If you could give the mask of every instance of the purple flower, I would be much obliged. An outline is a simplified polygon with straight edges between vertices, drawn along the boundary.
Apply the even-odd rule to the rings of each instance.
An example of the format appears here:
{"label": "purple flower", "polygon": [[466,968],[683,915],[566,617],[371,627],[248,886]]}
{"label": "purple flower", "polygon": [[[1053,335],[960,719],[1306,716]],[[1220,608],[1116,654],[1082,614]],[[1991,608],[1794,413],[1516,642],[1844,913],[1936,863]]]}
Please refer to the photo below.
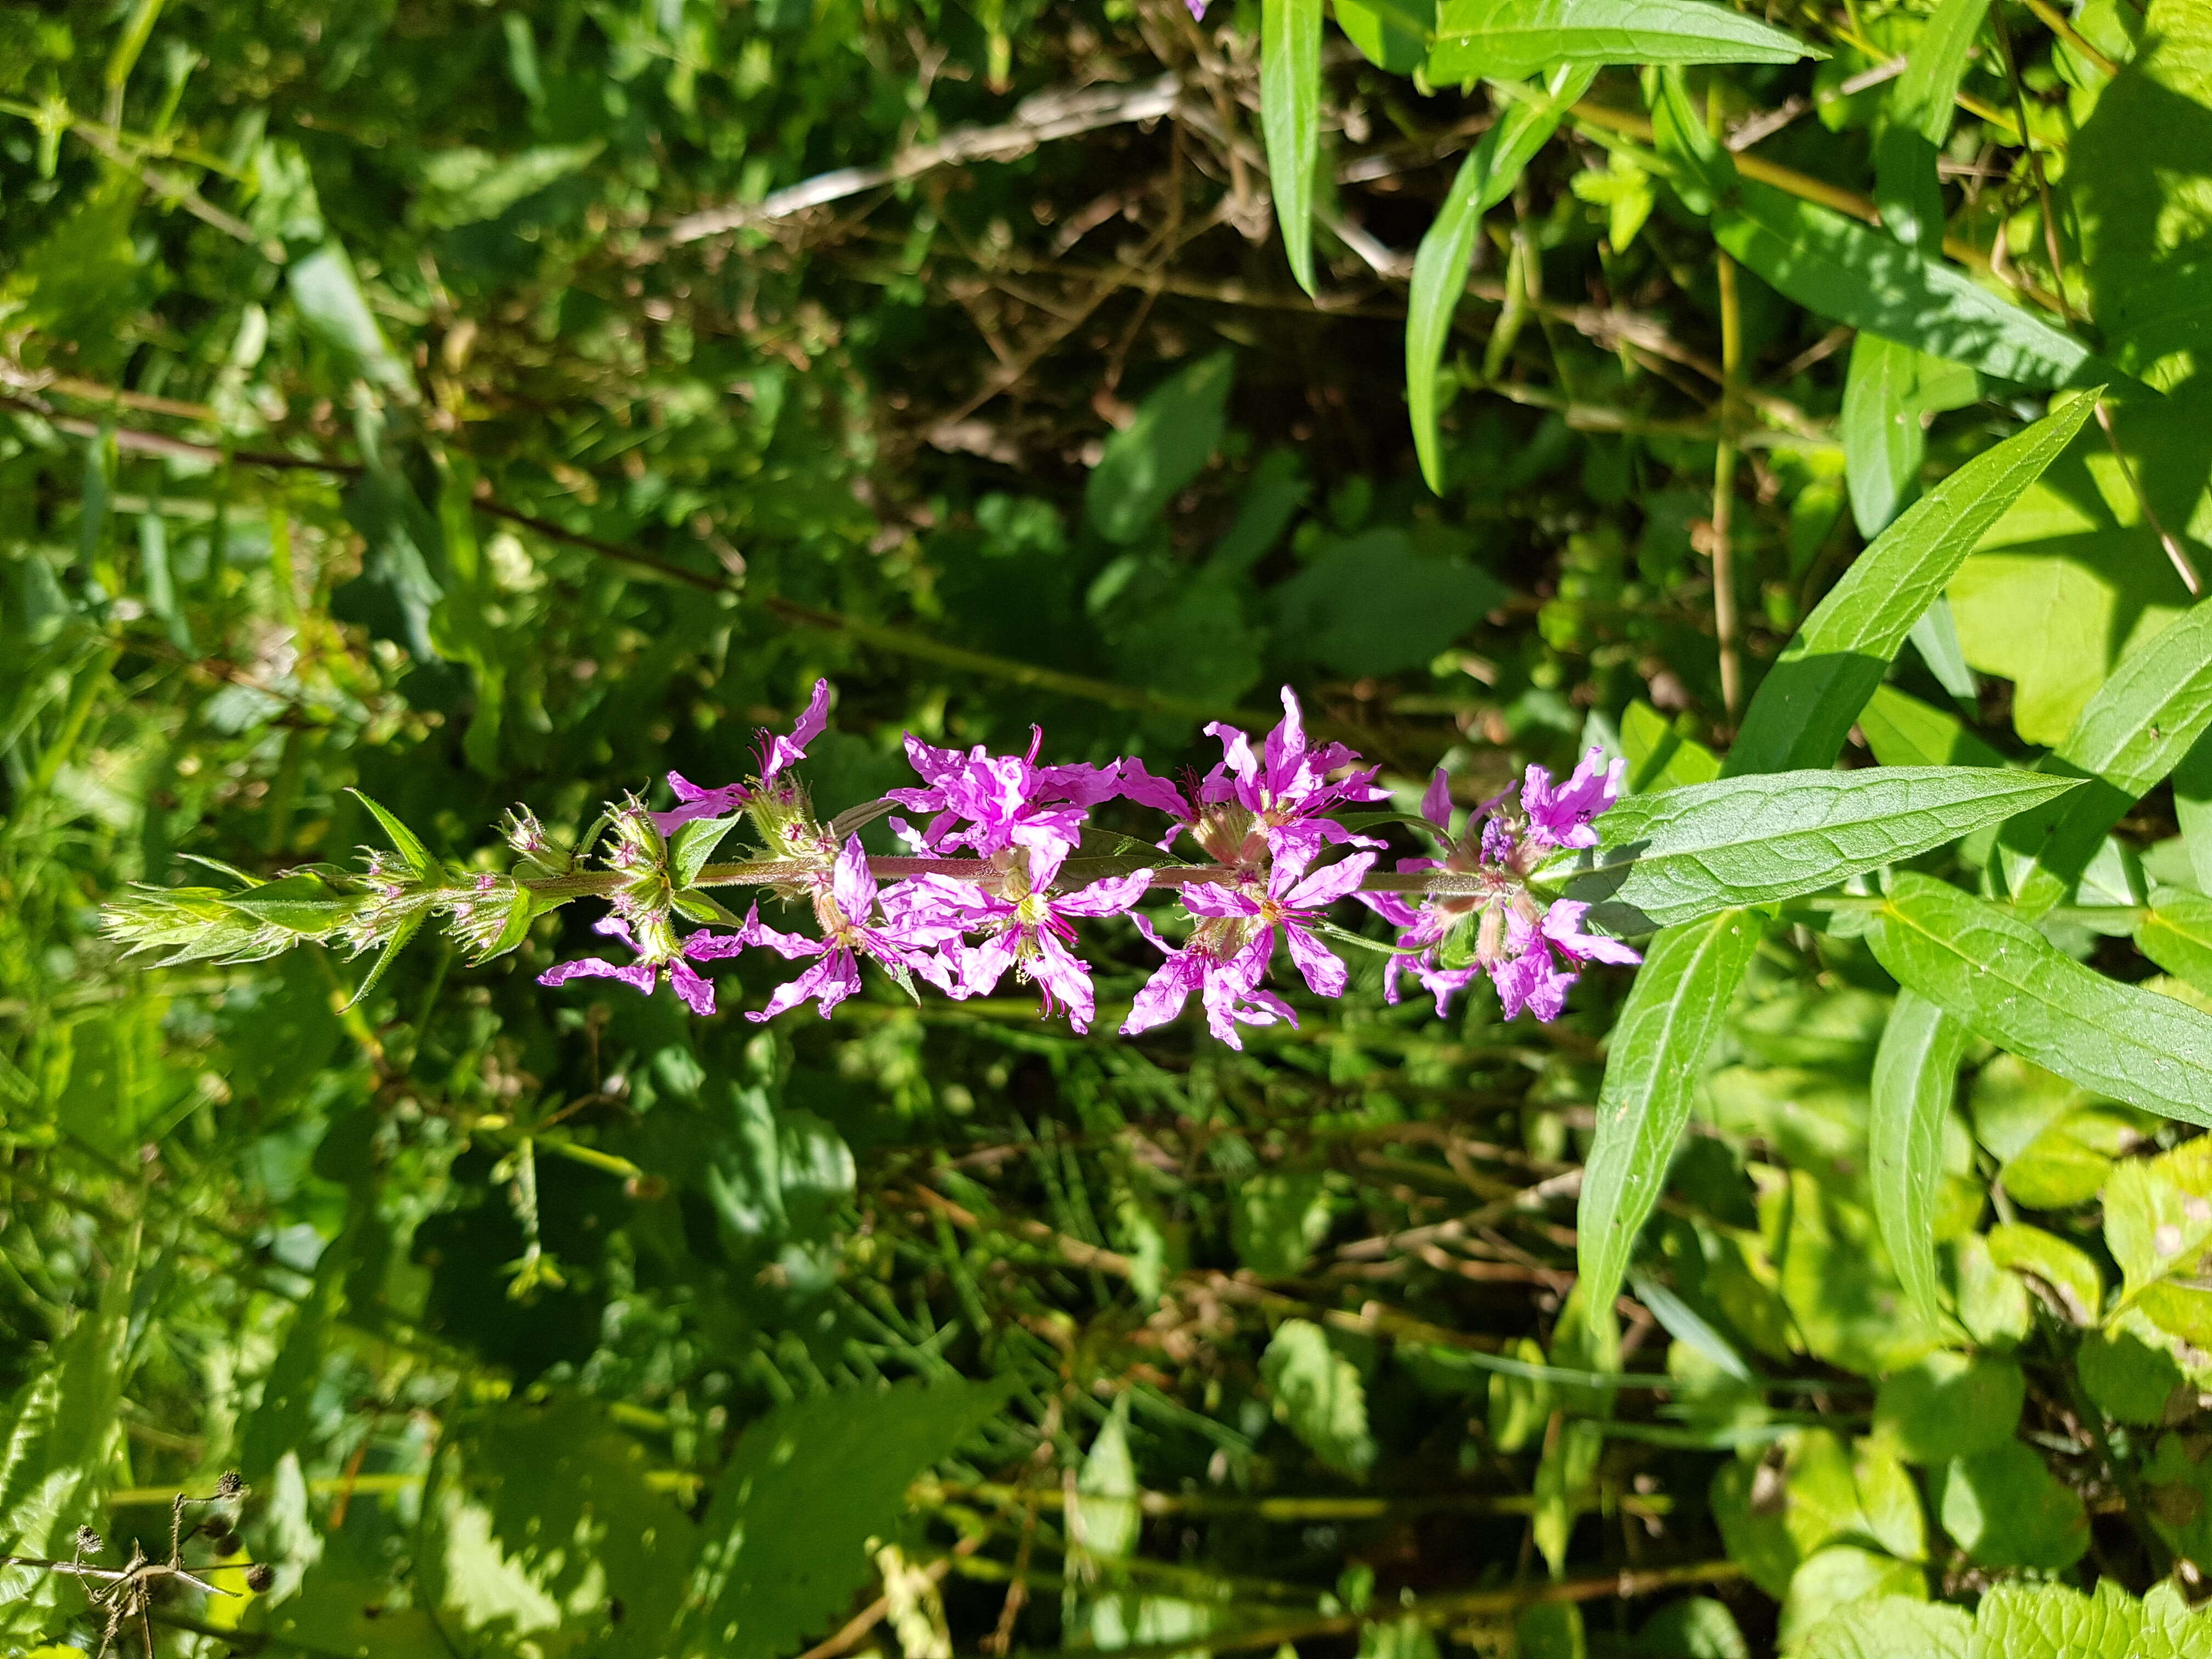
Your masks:
{"label": "purple flower", "polygon": [[1117,769],[1073,764],[1039,769],[1035,763],[1043,735],[1035,726],[1027,755],[990,757],[981,744],[968,753],[933,747],[908,734],[905,744],[910,760],[925,787],[888,791],[886,797],[912,810],[936,814],[919,837],[932,850],[965,846],[986,859],[1015,844],[1042,855],[1073,848],[1090,806],[1114,794]]}
{"label": "purple flower", "polygon": [[1063,1006],[1076,1033],[1087,1033],[1097,1005],[1089,969],[1069,948],[1076,936],[1069,917],[1095,918],[1125,913],[1143,896],[1152,877],[1149,868],[1094,883],[1071,894],[1054,896],[1048,890],[1062,860],[1057,852],[1046,860],[1032,854],[1028,877],[1030,891],[1016,900],[977,885],[933,875],[902,885],[922,891],[935,908],[932,920],[949,920],[963,932],[982,932],[983,939],[963,949],[961,981],[952,994],[962,999],[992,993],[1010,967],[1041,988],[1046,1016]]}
{"label": "purple flower", "polygon": [[1208,0],[1186,0],[1187,6],[1194,21],[1202,21]]}
{"label": "purple flower", "polygon": [[[645,957],[627,923],[611,915],[594,923],[594,931],[617,939],[641,959],[625,964],[599,957],[578,958],[557,964],[539,976],[539,984],[555,988],[574,977],[605,977],[617,980],[648,995],[656,988],[660,969],[665,967],[670,987],[694,1013],[705,1017],[715,1012],[715,995],[712,983],[696,973],[679,954],[658,961]],[[694,953],[704,957],[725,953],[711,949],[712,943],[720,938],[703,932],[693,934],[684,948],[708,945]]]}
{"label": "purple flower", "polygon": [[1626,762],[1620,758],[1607,765],[1601,749],[1591,747],[1565,786],[1554,787],[1548,769],[1534,764],[1528,768],[1520,799],[1527,817],[1530,840],[1561,848],[1586,848],[1597,845],[1598,836],[1590,822],[1617,802],[1625,781]]}
{"label": "purple flower", "polygon": [[[1415,908],[1400,894],[1359,892],[1352,896],[1401,932],[1395,943],[1399,951],[1384,964],[1384,1000],[1394,1006],[1401,999],[1400,976],[1409,972],[1433,995],[1438,1017],[1448,1015],[1450,997],[1482,975],[1483,970],[1478,964],[1448,969],[1438,965],[1437,951],[1460,917],[1445,912],[1431,899]],[[1403,872],[1437,867],[1435,860],[1401,860],[1397,867]]]}
{"label": "purple flower", "polygon": [[1296,1026],[1295,1012],[1279,997],[1256,988],[1267,963],[1262,945],[1257,939],[1232,954],[1220,954],[1203,929],[1180,950],[1164,942],[1140,912],[1131,915],[1139,932],[1168,957],[1139,992],[1120,1032],[1133,1036],[1178,1018],[1194,990],[1200,994],[1212,1034],[1240,1051],[1243,1045],[1237,1024],[1266,1025],[1283,1019]]}
{"label": "purple flower", "polygon": [[1184,891],[1184,906],[1194,915],[1219,919],[1249,918],[1260,922],[1252,941],[1262,967],[1272,959],[1276,928],[1281,927],[1291,957],[1310,989],[1319,996],[1341,996],[1349,977],[1345,965],[1312,932],[1312,924],[1333,903],[1355,890],[1375,860],[1372,854],[1361,853],[1300,880],[1301,871],[1283,862],[1273,865],[1264,896],[1248,884],[1233,888],[1197,884]]}
{"label": "purple flower", "polygon": [[1553,901],[1539,921],[1530,921],[1517,912],[1509,916],[1507,947],[1510,955],[1491,969],[1506,1020],[1516,1018],[1524,1006],[1542,1022],[1557,1018],[1563,1009],[1565,994],[1584,965],[1593,960],[1624,964],[1640,963],[1640,955],[1621,941],[1580,931],[1588,905],[1577,901]]}
{"label": "purple flower", "polygon": [[813,965],[775,992],[763,1010],[747,1012],[747,1019],[760,1024],[812,998],[824,1018],[860,988],[859,957],[869,956],[895,973],[916,973],[945,991],[951,988],[950,975],[936,951],[957,931],[910,912],[878,918],[878,888],[856,835],[848,838],[834,866],[828,889],[816,898],[815,908],[825,935],[817,939],[781,932],[761,922],[755,905],[738,933],[694,939],[686,949],[696,959],[732,957],[749,946],[763,945],[788,960],[814,958]]}
{"label": "purple flower", "polygon": [[705,789],[672,771],[666,776],[680,805],[668,812],[650,815],[663,835],[670,834],[682,823],[699,818],[724,817],[744,808],[758,791],[770,790],[783,770],[804,757],[806,745],[824,731],[831,686],[826,678],[817,681],[809,703],[788,737],[775,737],[762,727],[756,732],[757,773],[750,782]]}

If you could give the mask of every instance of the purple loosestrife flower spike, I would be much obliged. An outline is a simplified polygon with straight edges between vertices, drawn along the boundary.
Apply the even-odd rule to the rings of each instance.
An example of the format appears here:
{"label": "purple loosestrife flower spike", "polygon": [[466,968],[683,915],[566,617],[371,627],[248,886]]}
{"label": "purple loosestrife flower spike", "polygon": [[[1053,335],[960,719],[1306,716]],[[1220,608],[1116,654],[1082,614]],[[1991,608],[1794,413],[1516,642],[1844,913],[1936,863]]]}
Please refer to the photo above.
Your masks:
{"label": "purple loosestrife flower spike", "polygon": [[1633,965],[1642,960],[1638,953],[1621,941],[1580,931],[1587,903],[1564,900],[1554,902],[1538,921],[1531,922],[1516,913],[1508,920],[1508,948],[1516,954],[1494,966],[1492,972],[1505,1019],[1514,1018],[1524,1006],[1541,1021],[1555,1019],[1563,1010],[1565,994],[1589,960]]}
{"label": "purple loosestrife flower spike", "polygon": [[1184,892],[1185,907],[1194,915],[1210,918],[1251,918],[1261,923],[1251,945],[1263,967],[1272,957],[1277,927],[1281,927],[1291,957],[1310,989],[1318,996],[1342,996],[1349,976],[1344,963],[1311,932],[1312,925],[1330,905],[1356,890],[1376,859],[1364,852],[1301,879],[1298,870],[1282,863],[1273,866],[1264,896],[1249,886],[1194,885]]}
{"label": "purple loosestrife flower spike", "polygon": [[1279,996],[1256,988],[1267,963],[1258,940],[1231,955],[1218,955],[1201,934],[1179,950],[1165,943],[1142,914],[1131,914],[1138,930],[1169,958],[1140,990],[1120,1032],[1133,1036],[1178,1018],[1194,990],[1200,994],[1212,1035],[1236,1048],[1243,1048],[1238,1024],[1266,1025],[1282,1020],[1296,1026],[1295,1012]]}
{"label": "purple loosestrife flower spike", "polygon": [[925,787],[888,791],[886,797],[912,810],[936,815],[917,838],[924,847],[939,851],[964,845],[985,859],[1017,844],[1039,854],[1075,845],[1090,806],[1114,794],[1116,769],[1074,764],[1040,769],[1035,763],[1043,737],[1035,726],[1027,755],[989,757],[981,744],[967,754],[933,747],[908,734],[905,742],[909,758]]}
{"label": "purple loosestrife flower spike", "polygon": [[775,737],[763,728],[756,731],[757,772],[751,782],[704,789],[672,770],[666,778],[680,805],[672,811],[650,815],[664,836],[693,819],[725,817],[743,809],[752,798],[756,787],[769,790],[785,769],[804,757],[806,746],[825,729],[831,687],[826,678],[816,681],[809,704],[787,737]]}
{"label": "purple loosestrife flower spike", "polygon": [[[672,956],[659,962],[646,957],[627,924],[610,915],[593,924],[594,931],[617,940],[641,959],[622,964],[600,957],[584,957],[559,963],[538,976],[539,984],[556,988],[575,977],[605,977],[616,979],[647,995],[655,989],[661,968],[665,967],[670,987],[695,1014],[708,1016],[715,1011],[715,995],[712,983],[698,975],[681,956]],[[707,947],[693,951],[695,946],[710,945],[715,939],[732,937],[711,935],[702,931],[691,936],[684,949],[696,955],[719,954]]]}
{"label": "purple loosestrife flower spike", "polygon": [[1521,796],[1531,839],[1557,848],[1577,849],[1596,846],[1599,836],[1590,822],[1616,803],[1625,782],[1626,762],[1617,758],[1607,766],[1601,750],[1593,746],[1565,785],[1554,787],[1548,769],[1532,764],[1528,769]]}

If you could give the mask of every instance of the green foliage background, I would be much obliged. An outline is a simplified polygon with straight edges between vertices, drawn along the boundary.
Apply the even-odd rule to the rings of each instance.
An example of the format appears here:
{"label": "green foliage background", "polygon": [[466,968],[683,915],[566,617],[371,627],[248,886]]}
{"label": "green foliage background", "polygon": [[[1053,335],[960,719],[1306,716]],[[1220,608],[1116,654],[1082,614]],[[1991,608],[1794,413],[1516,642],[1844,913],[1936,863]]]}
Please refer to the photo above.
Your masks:
{"label": "green foliage background", "polygon": [[[1203,763],[1203,722],[1267,723],[1281,682],[1413,796],[1441,762],[1463,805],[1598,742],[1650,793],[1716,776],[1761,676],[1858,550],[1920,492],[2045,413],[2064,343],[2094,345],[2108,407],[1980,538],[1855,720],[1853,763],[2021,765],[2099,775],[2117,795],[2068,868],[1990,829],[1913,861],[1935,874],[2049,879],[2041,935],[2112,981],[2212,1007],[2212,749],[2096,746],[2122,669],[2197,611],[2160,539],[2212,559],[2200,358],[2212,309],[2212,18],[2199,2],[1995,8],[1950,101],[1908,70],[1932,29],[1917,0],[1771,9],[1825,58],[1659,76],[1613,67],[1476,221],[1467,293],[1413,269],[1467,145],[1514,97],[1460,77],[1488,5],[1337,6],[1307,124],[1261,131],[1259,4],[899,0],[89,0],[0,11],[0,1549],[64,1558],[77,1525],[156,1546],[169,1498],[237,1466],[252,1486],[234,1536],[196,1540],[186,1559],[273,1564],[267,1595],[158,1605],[165,1650],[335,1655],[796,1655],[863,1616],[836,1652],[1301,1650],[1370,1656],[2212,1652],[2186,1601],[2212,1551],[2199,1387],[2212,1376],[2212,1165],[2178,1125],[1929,1019],[1847,918],[1742,935],[1743,988],[1679,1092],[1692,1126],[1632,1267],[1620,1376],[1573,1335],[1574,1204],[1627,975],[1592,973],[1554,1026],[1382,1002],[1379,957],[1361,957],[1350,997],[1232,1054],[1182,1026],[1139,1042],[1040,1026],[1028,998],[914,1007],[884,984],[828,1020],[748,1025],[769,978],[740,963],[708,1022],[656,999],[532,982],[586,936],[565,915],[482,969],[426,940],[349,1010],[360,968],[315,947],[245,969],[145,971],[98,936],[94,907],[131,881],[173,885],[209,857],[262,877],[377,841],[356,786],[465,861],[517,799],[568,832],[667,769],[720,782],[826,673],[841,696],[809,775],[833,811],[903,781],[900,735],[1017,748],[1040,721],[1054,757]],[[776,213],[775,191],[1039,117],[1030,95],[1137,88],[1170,73],[1175,107]],[[1873,1218],[1871,1100],[1929,1073],[1917,1204],[1938,1240],[1935,1309],[1906,1291]],[[1942,304],[1868,253],[1915,135],[1944,183]],[[0,1567],[0,1647],[99,1638],[71,1583]],[[1267,210],[1270,146],[1314,146],[1311,298],[1295,287]],[[1443,361],[1427,486],[1399,372],[1409,306]],[[1821,283],[1790,275],[1820,212],[1863,240]],[[1150,969],[1141,941],[1106,933],[1102,1014]],[[1716,638],[1716,552],[1741,621]]]}

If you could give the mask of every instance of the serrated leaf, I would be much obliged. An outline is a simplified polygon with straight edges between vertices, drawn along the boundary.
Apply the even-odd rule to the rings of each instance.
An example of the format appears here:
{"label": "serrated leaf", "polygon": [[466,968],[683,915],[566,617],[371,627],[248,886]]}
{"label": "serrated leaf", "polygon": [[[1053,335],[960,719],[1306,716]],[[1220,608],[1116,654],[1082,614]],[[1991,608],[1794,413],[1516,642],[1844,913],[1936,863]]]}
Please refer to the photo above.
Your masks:
{"label": "serrated leaf", "polygon": [[1482,216],[1507,195],[1564,117],[1565,107],[1586,94],[1595,70],[1563,66],[1550,73],[1545,99],[1510,101],[1463,162],[1435,220],[1418,246],[1410,285],[1406,340],[1408,411],[1419,465],[1431,489],[1442,494],[1446,483],[1437,428],[1437,380],[1454,313],[1463,293]]}
{"label": "serrated leaf", "polygon": [[1762,63],[1784,64],[1827,55],[1776,28],[1705,0],[1446,0],[1440,10],[1427,76],[1439,84],[1481,76],[1521,80],[1563,64]]}
{"label": "serrated leaf", "polygon": [[1704,1061],[1759,941],[1762,923],[1743,910],[1732,910],[1668,928],[1652,941],[1613,1035],[1578,1206],[1577,1275],[1590,1309],[1610,1309],[1632,1254],[1635,1241],[1661,1194],[1675,1145],[1703,1082]]}
{"label": "serrated leaf", "polygon": [[1312,239],[1315,174],[1319,154],[1322,0],[1261,0],[1261,114],[1273,198],[1288,261],[1300,288],[1314,293]]}
{"label": "serrated leaf", "polygon": [[1756,693],[1726,763],[1729,776],[1828,763],[1833,758],[1916,622],[1938,598],[1984,533],[2064,450],[2094,409],[2094,398],[2080,398],[1960,467],[1906,511],[1869,545],[1797,631]]}
{"label": "serrated leaf", "polygon": [[359,788],[349,788],[349,792],[362,803],[374,817],[410,870],[419,879],[434,879],[438,867],[422,842],[398,818]]}
{"label": "serrated leaf", "polygon": [[1944,1179],[1943,1129],[1955,1099],[1958,1068],[1967,1037],[1966,1029],[1932,1003],[1909,990],[1900,994],[1885,1027],[1872,1073],[1869,1122],[1869,1186],[1875,1218],[1900,1280],[1932,1326],[1942,1328],[1935,1234],[1938,1195]]}
{"label": "serrated leaf", "polygon": [[1973,1624],[1970,1615],[1959,1607],[1894,1595],[1853,1603],[1832,1613],[1809,1630],[1795,1659],[1967,1659]]}
{"label": "serrated leaf", "polygon": [[2093,1091],[2191,1122],[2212,1126],[2212,1018],[2170,997],[2110,980],[2063,954],[2026,921],[1931,877],[1899,872],[1870,938],[1876,957],[1901,984],[1938,1005],[1978,1035]]}
{"label": "serrated leaf", "polygon": [[2017,903],[2036,915],[2063,901],[2103,843],[2107,830],[2140,799],[2170,773],[2212,725],[2212,601],[2198,604],[2121,662],[2079,716],[2065,740],[2042,765],[2045,771],[2089,780],[2065,800],[2006,829],[2001,842],[2008,853],[2029,861],[2027,868],[2010,872]]}
{"label": "serrated leaf", "polygon": [[865,1547],[871,1537],[893,1537],[912,1480],[954,1450],[1003,1407],[1012,1382],[958,1382],[842,1391],[776,1407],[748,1426],[717,1479],[673,1650],[686,1654],[713,1652],[720,1659],[782,1659],[842,1617],[872,1571]]}
{"label": "serrated leaf", "polygon": [[1614,933],[1639,932],[1731,908],[1763,903],[1820,890],[1857,873],[1905,860],[2053,798],[2071,782],[2015,770],[1958,768],[1872,768],[1855,772],[1800,771],[1723,780],[1622,800],[1597,821],[1602,841],[1595,866],[1566,881],[1565,896],[1593,904],[1592,919]]}
{"label": "serrated leaf", "polygon": [[349,1010],[359,1005],[375,989],[390,970],[400,952],[422,927],[427,913],[417,912],[405,920],[393,933],[388,944],[384,946],[368,972],[349,997],[345,1006]]}
{"label": "serrated leaf", "polygon": [[1983,289],[1964,273],[1833,210],[1807,203],[1754,180],[1742,179],[1712,216],[1713,235],[1722,246],[1779,292],[1821,317],[1865,330],[2002,379],[2039,387],[2087,387],[2120,378],[2083,343],[2051,323]]}
{"label": "serrated leaf", "polygon": [[2144,1609],[2111,1580],[2105,1580],[2091,1595],[2061,1583],[2000,1583],[1990,1588],[1978,1611],[1971,1659],[2136,1659]]}

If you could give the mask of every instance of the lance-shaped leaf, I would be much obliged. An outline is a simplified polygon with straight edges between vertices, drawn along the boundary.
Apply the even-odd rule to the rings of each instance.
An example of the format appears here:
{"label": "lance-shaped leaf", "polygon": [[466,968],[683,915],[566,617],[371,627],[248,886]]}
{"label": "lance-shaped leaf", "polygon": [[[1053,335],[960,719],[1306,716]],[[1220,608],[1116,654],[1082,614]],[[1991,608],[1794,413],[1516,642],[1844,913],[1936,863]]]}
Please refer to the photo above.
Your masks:
{"label": "lance-shaped leaf", "polygon": [[1703,1062],[1761,937],[1760,921],[1742,909],[1729,911],[1663,930],[1652,942],[1613,1035],[1580,1195],[1577,1229],[1578,1275],[1587,1309],[1609,1310],[1628,1266],[1634,1242],[1660,1196],[1668,1164],[1703,1074]]}
{"label": "lance-shaped leaf", "polygon": [[275,927],[307,937],[320,938],[336,930],[365,902],[362,896],[339,890],[313,870],[298,870],[283,878],[228,897],[228,905],[260,924]]}
{"label": "lance-shaped leaf", "polygon": [[2212,600],[2198,604],[2121,663],[2085,708],[2066,738],[2042,765],[2047,773],[2088,779],[2085,787],[2044,811],[2008,827],[2002,840],[2007,851],[2033,861],[2012,878],[2018,903],[2034,915],[2062,901],[2101,845],[2106,832],[2132,805],[2173,770],[2212,724]]}
{"label": "lance-shaped leaf", "polygon": [[1940,250],[1944,225],[1937,161],[1954,118],[1954,103],[1967,67],[1969,51],[1988,9],[1990,0],[1943,0],[1911,48],[1908,65],[1887,99],[1887,119],[1875,138],[1876,200],[1885,224],[1899,240],[1933,252]]}
{"label": "lance-shaped leaf", "polygon": [[1566,881],[1566,896],[1592,904],[1592,920],[1615,933],[1640,932],[1719,911],[1815,892],[1879,866],[1897,863],[2049,800],[2075,782],[2014,769],[1902,766],[1848,772],[1802,771],[1719,781],[1622,800],[1597,821],[1603,839],[1595,866]]}
{"label": "lance-shaped leaf", "polygon": [[371,797],[356,787],[347,791],[362,802],[376,819],[414,875],[424,880],[434,879],[437,873],[436,864],[422,842],[402,821]]}
{"label": "lance-shaped leaf", "polygon": [[2094,397],[2081,397],[1973,459],[1904,513],[1866,549],[1799,629],[1754,696],[1726,764],[1731,775],[1831,763],[1917,621],[1939,597],[1984,533],[2067,447],[2094,409]]}
{"label": "lance-shaped leaf", "polygon": [[1875,1217],[1900,1281],[1933,1327],[1942,1328],[1934,1231],[1937,1194],[1943,1178],[1942,1143],[1945,1122],[1955,1097],[1957,1073],[1968,1035],[1966,1028],[1935,1003],[1909,989],[1899,995],[1883,1032],[1873,1071],[1869,1124],[1870,1183]]}
{"label": "lance-shaped leaf", "polygon": [[426,919],[426,913],[418,911],[404,919],[392,933],[387,943],[383,946],[367,975],[349,998],[344,1006],[349,1009],[359,1005],[373,993],[389,972],[401,952],[421,929]]}
{"label": "lance-shaped leaf", "polygon": [[1261,113],[1272,191],[1286,256],[1297,282],[1310,294],[1313,292],[1312,232],[1314,177],[1318,156],[1322,0],[1262,0],[1261,27]]}
{"label": "lance-shaped leaf", "polygon": [[1933,878],[1900,872],[1869,937],[1877,958],[1899,983],[1938,1006],[1976,1034],[2094,1092],[2193,1123],[2212,1126],[2212,1018],[2173,998],[2110,980],[2060,952],[2031,923]]}
{"label": "lance-shaped leaf", "polygon": [[1481,76],[1521,79],[1563,64],[1762,63],[1781,64],[1826,54],[1782,31],[1706,0],[1444,0],[1427,71],[1431,81],[1443,83]]}
{"label": "lance-shaped leaf", "polygon": [[1784,295],[1819,315],[2024,385],[2048,387],[2087,386],[2118,378],[2080,339],[1978,285],[1967,275],[1858,221],[1746,179],[1712,216],[1713,234],[1723,247]]}
{"label": "lance-shaped leaf", "polygon": [[1552,73],[1545,100],[1509,102],[1462,165],[1439,214],[1419,246],[1411,279],[1407,331],[1407,378],[1409,415],[1421,470],[1431,489],[1442,493],[1445,483],[1437,428],[1437,382],[1454,313],[1462,296],[1482,216],[1510,193],[1523,171],[1563,118],[1565,107],[1585,94],[1596,71],[1592,68],[1566,67]]}

